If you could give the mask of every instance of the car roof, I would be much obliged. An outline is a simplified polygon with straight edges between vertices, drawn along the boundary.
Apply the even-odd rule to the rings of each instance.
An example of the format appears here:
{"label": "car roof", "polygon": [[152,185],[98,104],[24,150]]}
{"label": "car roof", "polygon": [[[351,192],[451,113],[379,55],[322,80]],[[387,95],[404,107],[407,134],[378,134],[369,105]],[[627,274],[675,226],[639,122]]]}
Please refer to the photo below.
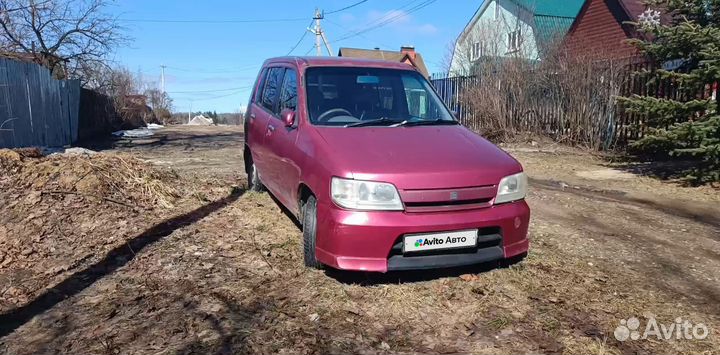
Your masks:
{"label": "car roof", "polygon": [[378,68],[395,69],[417,71],[413,66],[405,63],[392,61],[370,59],[341,57],[317,56],[289,56],[287,57],[279,57],[267,59],[263,66],[274,64],[291,64],[300,67],[365,67]]}

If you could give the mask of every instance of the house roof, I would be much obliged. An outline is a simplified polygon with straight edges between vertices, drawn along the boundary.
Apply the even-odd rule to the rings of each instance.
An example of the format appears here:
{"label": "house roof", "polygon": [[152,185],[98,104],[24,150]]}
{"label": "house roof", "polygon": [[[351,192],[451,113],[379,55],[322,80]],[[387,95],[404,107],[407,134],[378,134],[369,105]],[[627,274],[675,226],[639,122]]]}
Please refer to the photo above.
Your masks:
{"label": "house roof", "polygon": [[574,22],[574,18],[566,17],[549,16],[541,15],[534,15],[537,42],[544,44],[551,43],[558,36],[564,35],[570,28]]}
{"label": "house roof", "polygon": [[414,60],[408,54],[398,51],[391,51],[375,49],[344,48],[343,48],[339,48],[338,57],[361,58],[401,62],[408,58],[421,73],[427,77],[429,73],[423,59],[422,55],[416,51]]}
{"label": "house roof", "polygon": [[623,7],[626,12],[633,20],[637,20],[640,14],[641,14],[645,11],[646,7],[644,0],[619,0],[620,5]]}
{"label": "house roof", "polygon": [[[534,28],[538,42],[542,44],[555,38],[566,34],[585,3],[585,0],[506,0],[519,6],[532,13],[535,24]],[[468,29],[476,22],[487,9],[492,0],[485,0],[473,16],[457,40],[459,40],[466,34]]]}
{"label": "house roof", "polygon": [[536,15],[548,16],[565,17],[575,18],[579,12],[585,1],[586,0],[510,0],[532,12]]}

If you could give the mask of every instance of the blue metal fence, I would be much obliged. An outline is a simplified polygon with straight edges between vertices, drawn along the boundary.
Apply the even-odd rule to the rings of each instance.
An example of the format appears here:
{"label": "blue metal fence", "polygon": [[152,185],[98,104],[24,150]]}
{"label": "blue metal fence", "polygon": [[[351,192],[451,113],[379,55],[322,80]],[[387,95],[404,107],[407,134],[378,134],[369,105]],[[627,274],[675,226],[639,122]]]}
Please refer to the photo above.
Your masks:
{"label": "blue metal fence", "polygon": [[463,106],[461,100],[461,93],[468,87],[478,84],[479,78],[475,76],[463,76],[451,77],[441,74],[434,74],[431,78],[431,83],[440,97],[450,109],[454,111],[458,120],[464,125],[469,126],[472,113]]}
{"label": "blue metal fence", "polygon": [[58,147],[73,144],[78,138],[78,119],[80,95],[80,84],[78,80],[55,80],[48,69],[37,64],[24,62],[8,59],[0,58],[0,148],[7,148],[37,146]]}

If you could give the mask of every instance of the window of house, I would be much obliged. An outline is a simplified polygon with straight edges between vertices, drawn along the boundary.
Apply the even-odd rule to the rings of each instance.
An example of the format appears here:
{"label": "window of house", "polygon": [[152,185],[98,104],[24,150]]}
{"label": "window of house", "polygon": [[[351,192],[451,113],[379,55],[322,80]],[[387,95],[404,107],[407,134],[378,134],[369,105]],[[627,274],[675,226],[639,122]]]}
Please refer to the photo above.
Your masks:
{"label": "window of house", "polygon": [[270,68],[267,76],[265,85],[262,96],[261,105],[272,112],[278,113],[277,107],[277,103],[285,69],[277,67],[275,68]]}
{"label": "window of house", "polygon": [[509,33],[508,34],[508,51],[510,52],[519,50],[522,42],[520,29],[515,30],[517,31],[513,31]]}
{"label": "window of house", "polygon": [[475,60],[479,58],[480,56],[480,49],[481,45],[480,42],[474,42],[471,49],[471,60]]}
{"label": "window of house", "polygon": [[296,110],[297,106],[297,79],[295,70],[291,69],[286,69],[280,97],[280,105],[279,109],[280,113],[284,109]]}
{"label": "window of house", "polygon": [[484,41],[481,41],[473,43],[471,50],[471,60],[476,60],[484,56],[485,56],[485,43]]}

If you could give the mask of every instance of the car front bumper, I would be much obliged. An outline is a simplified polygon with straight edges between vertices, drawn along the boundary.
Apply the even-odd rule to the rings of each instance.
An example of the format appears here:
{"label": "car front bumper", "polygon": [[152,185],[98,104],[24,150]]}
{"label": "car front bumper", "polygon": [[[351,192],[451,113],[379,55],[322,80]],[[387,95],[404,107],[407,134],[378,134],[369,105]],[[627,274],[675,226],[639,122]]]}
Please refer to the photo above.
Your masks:
{"label": "car front bumper", "polygon": [[[337,269],[379,272],[402,270],[450,267],[481,263],[516,256],[527,252],[529,247],[527,235],[530,213],[527,203],[523,200],[484,208],[451,212],[411,213],[400,211],[352,211],[341,209],[331,203],[319,203],[316,242],[316,254],[319,261],[324,264]],[[402,255],[402,236],[408,234],[466,230],[479,229],[478,247],[470,250],[441,252],[408,256]]]}

